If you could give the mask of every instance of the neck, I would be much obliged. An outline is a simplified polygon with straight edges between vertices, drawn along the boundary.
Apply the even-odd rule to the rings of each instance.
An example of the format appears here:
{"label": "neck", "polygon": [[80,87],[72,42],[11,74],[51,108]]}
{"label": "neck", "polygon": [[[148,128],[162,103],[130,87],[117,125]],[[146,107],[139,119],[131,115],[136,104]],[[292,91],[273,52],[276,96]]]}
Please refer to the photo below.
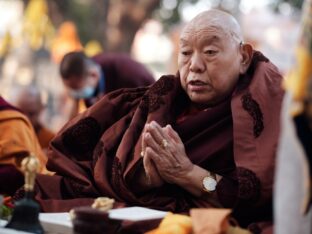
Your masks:
{"label": "neck", "polygon": [[228,101],[229,99],[230,101],[230,96],[229,96],[225,97],[225,98],[215,102],[211,103],[198,103],[190,102],[190,109],[192,109],[200,111],[205,110],[211,108],[213,108],[223,103]]}

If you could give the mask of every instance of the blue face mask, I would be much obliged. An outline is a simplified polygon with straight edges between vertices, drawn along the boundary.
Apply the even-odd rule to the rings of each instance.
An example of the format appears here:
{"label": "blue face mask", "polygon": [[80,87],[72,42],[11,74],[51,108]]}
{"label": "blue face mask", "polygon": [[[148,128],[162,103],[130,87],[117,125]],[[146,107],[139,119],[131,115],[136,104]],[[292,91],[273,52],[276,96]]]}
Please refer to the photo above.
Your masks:
{"label": "blue face mask", "polygon": [[76,99],[87,99],[92,97],[95,91],[95,88],[91,86],[86,86],[88,87],[85,87],[79,90],[72,90],[72,88],[69,92],[70,96],[71,96]]}

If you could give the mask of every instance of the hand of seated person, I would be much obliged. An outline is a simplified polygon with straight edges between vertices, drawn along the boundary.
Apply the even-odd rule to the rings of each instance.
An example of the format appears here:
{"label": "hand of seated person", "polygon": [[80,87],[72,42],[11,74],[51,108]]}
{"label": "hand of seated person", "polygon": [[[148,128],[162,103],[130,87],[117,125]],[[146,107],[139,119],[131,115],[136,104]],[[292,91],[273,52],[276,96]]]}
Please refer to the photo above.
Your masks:
{"label": "hand of seated person", "polygon": [[[143,158],[143,164],[146,177],[149,187],[159,187],[164,184],[164,180],[162,178],[159,174],[157,168],[155,164],[150,157],[146,157],[146,148],[148,145],[144,136],[142,140]],[[143,136],[147,133],[146,128],[145,128],[143,132]]]}
{"label": "hand of seated person", "polygon": [[[185,176],[192,171],[194,165],[189,159],[186,154],[184,146],[178,134],[174,131],[170,125],[163,128],[158,124],[154,121],[153,121],[145,126],[145,131],[143,134],[143,140],[145,148],[144,158],[145,164],[144,163],[145,170],[148,176],[152,177],[156,173],[160,175],[162,179],[169,183],[175,184],[179,184],[183,183]],[[151,164],[155,166],[155,167],[150,167]],[[156,167],[156,172],[154,171]]]}

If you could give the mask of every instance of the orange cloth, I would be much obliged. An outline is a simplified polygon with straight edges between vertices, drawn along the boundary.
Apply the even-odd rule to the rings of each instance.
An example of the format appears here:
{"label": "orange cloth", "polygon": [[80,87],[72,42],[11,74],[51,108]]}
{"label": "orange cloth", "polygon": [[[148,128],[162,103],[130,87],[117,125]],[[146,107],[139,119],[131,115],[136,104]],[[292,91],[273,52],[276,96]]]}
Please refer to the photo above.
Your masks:
{"label": "orange cloth", "polygon": [[161,222],[158,228],[148,232],[145,234],[191,234],[192,232],[192,224],[191,219],[190,217],[185,215],[168,213],[165,217]]}
{"label": "orange cloth", "polygon": [[231,210],[229,209],[216,209],[210,208],[212,209],[192,209],[190,212],[192,219],[193,225],[193,229],[195,234],[218,234],[225,233],[229,226],[228,219],[231,212]]}
{"label": "orange cloth", "polygon": [[17,111],[13,110],[4,110],[0,112],[0,164],[8,164],[15,165],[21,171],[21,163],[22,159],[32,153],[37,157],[40,163],[40,173],[48,174],[48,172],[45,166],[47,161],[47,159],[40,147],[37,137],[29,120],[21,113]]}
{"label": "orange cloth", "polygon": [[61,62],[62,59],[64,55],[70,52],[75,51],[81,51],[83,48],[80,41],[77,31],[76,26],[73,22],[69,21],[65,21],[67,22],[62,23],[58,31],[58,34],[54,40],[52,44],[51,52],[52,56],[52,59],[57,63]]}
{"label": "orange cloth", "polygon": [[41,147],[43,148],[41,149],[47,149],[51,140],[52,140],[55,135],[55,133],[54,133],[48,129],[44,127],[41,127],[39,131],[37,132],[37,136]]}
{"label": "orange cloth", "polygon": [[193,234],[252,234],[247,230],[243,229],[238,226],[232,226],[229,221],[230,219],[231,209],[211,208],[197,208],[195,209],[191,209],[190,214],[192,222],[193,228]]}

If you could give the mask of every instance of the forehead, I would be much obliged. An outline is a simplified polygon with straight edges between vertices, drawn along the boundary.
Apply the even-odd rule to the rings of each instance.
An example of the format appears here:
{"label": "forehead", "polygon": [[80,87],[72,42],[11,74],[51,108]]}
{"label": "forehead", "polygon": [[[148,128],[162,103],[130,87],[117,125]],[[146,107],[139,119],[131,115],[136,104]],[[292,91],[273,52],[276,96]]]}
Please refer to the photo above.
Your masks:
{"label": "forehead", "polygon": [[221,41],[226,38],[227,40],[229,33],[225,32],[227,31],[223,27],[217,24],[206,22],[200,21],[202,22],[192,22],[187,25],[183,30],[180,36],[180,43],[188,42],[191,40],[208,40],[211,42],[216,42]]}

